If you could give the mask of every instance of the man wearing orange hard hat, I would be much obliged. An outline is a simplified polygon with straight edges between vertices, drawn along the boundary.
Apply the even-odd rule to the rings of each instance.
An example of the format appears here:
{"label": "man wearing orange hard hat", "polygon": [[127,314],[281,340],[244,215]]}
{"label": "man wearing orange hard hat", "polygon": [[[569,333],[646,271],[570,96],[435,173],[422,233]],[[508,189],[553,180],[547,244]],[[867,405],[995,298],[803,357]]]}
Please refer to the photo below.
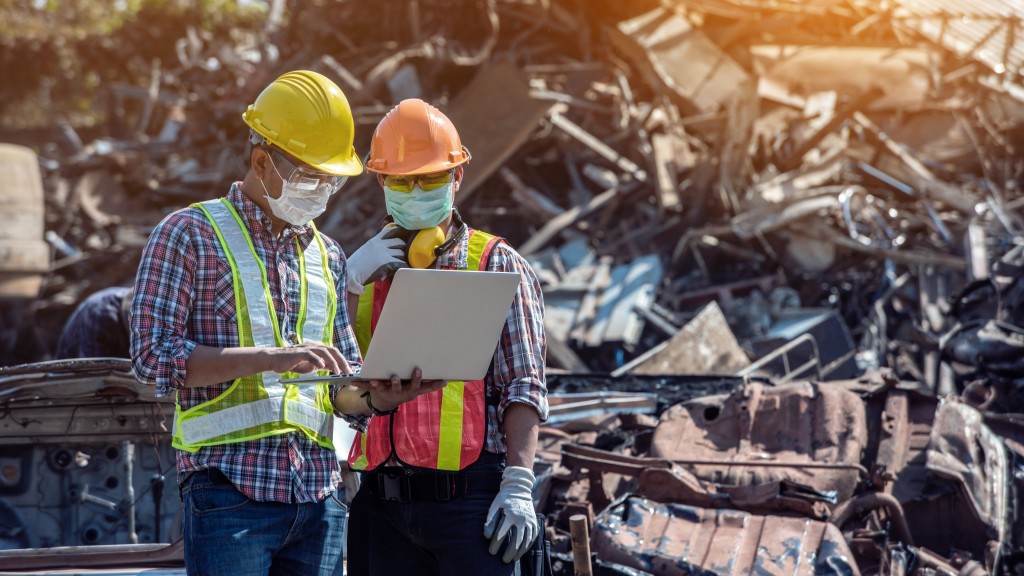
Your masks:
{"label": "man wearing orange hard hat", "polygon": [[344,569],[342,554],[346,508],[338,494],[340,471],[332,438],[335,416],[345,418],[355,427],[365,427],[372,406],[389,408],[435,387],[414,377],[409,384],[378,382],[369,397],[355,389],[331,384],[297,385],[282,378],[305,373],[347,373],[359,368],[360,356],[346,310],[346,258],[337,242],[318,232],[313,222],[348,177],[363,172],[353,146],[353,121],[348,101],[336,83],[319,73],[301,70],[285,73],[266,87],[240,117],[249,128],[248,169],[243,179],[232,184],[226,196],[197,203],[168,215],[153,229],[137,273],[130,317],[132,370],[139,381],[155,386],[157,396],[175,396],[172,444],[177,450],[178,491],[182,498],[185,564],[189,575],[264,576],[268,574],[341,575]]}
{"label": "man wearing orange hard hat", "polygon": [[511,574],[540,531],[531,493],[535,482],[533,470],[539,423],[547,418],[548,408],[544,371],[546,348],[540,283],[527,261],[499,237],[468,227],[454,207],[466,165],[472,158],[451,121],[438,109],[419,99],[407,99],[389,112],[376,127],[366,165],[383,188],[389,223],[349,258],[350,309],[355,310],[355,335],[364,354],[388,292],[391,272],[402,266],[442,269],[517,272],[522,276],[489,370],[482,381],[450,383],[444,389],[424,394],[394,410],[376,410],[366,431],[357,435],[350,452],[349,465],[365,473],[350,510],[349,574]]}

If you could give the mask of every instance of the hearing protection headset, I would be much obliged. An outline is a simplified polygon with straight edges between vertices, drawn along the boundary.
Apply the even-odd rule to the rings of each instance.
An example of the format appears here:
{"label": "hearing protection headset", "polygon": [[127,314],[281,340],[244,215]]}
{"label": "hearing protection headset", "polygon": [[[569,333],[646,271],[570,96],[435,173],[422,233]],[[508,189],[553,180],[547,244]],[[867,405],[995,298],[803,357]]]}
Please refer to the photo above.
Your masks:
{"label": "hearing protection headset", "polygon": [[399,227],[391,220],[390,216],[386,218],[385,228],[391,227],[397,230],[390,236],[402,238],[406,242],[407,261],[411,267],[421,269],[430,267],[440,256],[447,252],[461,240],[468,232],[468,227],[462,219],[457,209],[453,208],[452,213],[454,229],[450,237],[446,238],[445,231],[439,226],[421,230],[406,230]]}

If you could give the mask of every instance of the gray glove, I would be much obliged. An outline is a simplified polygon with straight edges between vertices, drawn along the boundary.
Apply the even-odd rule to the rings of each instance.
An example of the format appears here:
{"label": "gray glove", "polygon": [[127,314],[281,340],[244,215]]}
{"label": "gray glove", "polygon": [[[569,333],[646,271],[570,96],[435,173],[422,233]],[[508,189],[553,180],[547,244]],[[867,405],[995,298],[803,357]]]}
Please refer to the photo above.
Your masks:
{"label": "gray glove", "polygon": [[518,560],[529,550],[539,530],[532,494],[535,478],[533,471],[525,467],[509,466],[504,470],[499,491],[489,510],[484,529],[484,537],[490,540],[489,553],[496,556],[500,551],[507,535],[510,544],[505,548],[502,558],[503,562],[508,563]]}
{"label": "gray glove", "polygon": [[387,227],[379,232],[348,257],[347,262],[347,291],[353,294],[362,294],[366,285],[383,278],[396,269],[407,266],[405,254],[405,241],[398,236],[402,230],[395,227]]}

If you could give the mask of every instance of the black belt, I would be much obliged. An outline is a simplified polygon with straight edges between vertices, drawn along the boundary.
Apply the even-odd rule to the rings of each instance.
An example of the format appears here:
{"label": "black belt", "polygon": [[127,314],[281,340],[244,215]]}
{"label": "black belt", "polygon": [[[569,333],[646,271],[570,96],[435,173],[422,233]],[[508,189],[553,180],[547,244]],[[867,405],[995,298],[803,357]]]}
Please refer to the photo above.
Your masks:
{"label": "black belt", "polygon": [[362,481],[362,486],[369,494],[382,500],[404,502],[416,500],[437,501],[445,501],[470,493],[485,493],[496,494],[499,490],[501,479],[501,473],[436,473],[424,472],[409,474],[402,472],[374,471],[366,474]]}

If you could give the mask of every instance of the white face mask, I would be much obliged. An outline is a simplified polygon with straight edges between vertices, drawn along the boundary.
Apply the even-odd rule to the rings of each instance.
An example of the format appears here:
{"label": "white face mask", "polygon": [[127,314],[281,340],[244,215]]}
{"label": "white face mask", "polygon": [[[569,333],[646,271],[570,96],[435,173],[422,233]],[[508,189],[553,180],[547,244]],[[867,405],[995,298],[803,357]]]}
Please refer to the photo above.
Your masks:
{"label": "white face mask", "polygon": [[307,224],[325,211],[331,194],[316,190],[310,191],[302,190],[295,185],[286,182],[282,187],[281,197],[273,199],[267,192],[266,196],[273,214],[292,225],[303,226]]}
{"label": "white face mask", "polygon": [[[308,180],[298,181],[290,176],[287,181],[282,177],[282,188],[280,198],[272,198],[261,178],[260,182],[266,192],[265,196],[274,215],[288,223],[297,226],[304,226],[325,211],[330,197],[333,193],[344,182],[344,178],[335,186],[320,185],[317,180]],[[276,166],[271,158],[271,164],[277,173]]]}

